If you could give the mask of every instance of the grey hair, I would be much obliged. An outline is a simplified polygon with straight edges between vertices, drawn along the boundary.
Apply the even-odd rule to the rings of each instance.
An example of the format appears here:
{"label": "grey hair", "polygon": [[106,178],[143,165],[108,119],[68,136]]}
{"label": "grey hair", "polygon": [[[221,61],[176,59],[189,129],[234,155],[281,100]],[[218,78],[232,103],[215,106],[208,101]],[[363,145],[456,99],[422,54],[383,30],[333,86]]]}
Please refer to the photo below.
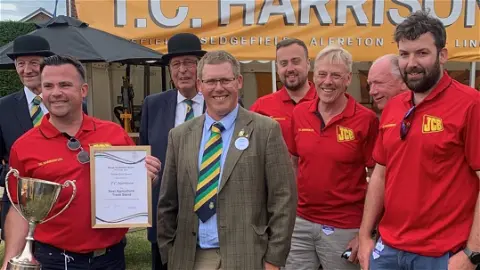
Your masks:
{"label": "grey hair", "polygon": [[232,55],[226,51],[222,50],[218,50],[214,51],[211,51],[206,53],[200,60],[197,66],[197,78],[202,79],[204,65],[211,64],[221,64],[227,62],[231,64],[233,73],[236,78],[240,75],[240,64],[238,60]]}
{"label": "grey hair", "polygon": [[379,62],[388,60],[390,63],[391,70],[391,74],[398,79],[402,79],[402,78],[399,65],[399,56],[395,54],[386,54],[376,59],[372,64],[372,66],[378,63]]}
{"label": "grey hair", "polygon": [[352,72],[352,68],[353,62],[352,56],[348,51],[341,47],[337,45],[329,45],[318,53],[315,59],[314,70],[317,65],[317,61],[321,59],[326,59],[329,63],[334,64],[344,64],[349,72]]}

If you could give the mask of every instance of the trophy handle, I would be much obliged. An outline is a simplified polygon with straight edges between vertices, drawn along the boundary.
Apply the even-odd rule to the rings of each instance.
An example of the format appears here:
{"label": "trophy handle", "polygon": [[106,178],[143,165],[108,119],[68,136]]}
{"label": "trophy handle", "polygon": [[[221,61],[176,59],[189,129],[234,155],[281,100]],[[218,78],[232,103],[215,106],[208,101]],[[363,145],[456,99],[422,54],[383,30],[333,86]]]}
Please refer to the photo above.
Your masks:
{"label": "trophy handle", "polygon": [[9,168],[11,169],[7,172],[5,179],[5,190],[13,208],[17,211],[22,218],[28,222],[30,221],[28,219],[23,216],[22,212],[19,210],[13,202],[12,198],[11,197],[8,185],[8,180],[10,175],[13,173],[13,176],[17,179],[17,183],[18,185],[19,171],[13,168]]}
{"label": "trophy handle", "polygon": [[71,197],[67,204],[65,205],[63,209],[51,217],[47,219],[40,222],[40,224],[44,223],[56,217],[65,211],[69,206],[75,197],[76,195],[76,189],[75,180],[66,180],[62,187],[62,190],[67,187],[72,186],[73,189]]}

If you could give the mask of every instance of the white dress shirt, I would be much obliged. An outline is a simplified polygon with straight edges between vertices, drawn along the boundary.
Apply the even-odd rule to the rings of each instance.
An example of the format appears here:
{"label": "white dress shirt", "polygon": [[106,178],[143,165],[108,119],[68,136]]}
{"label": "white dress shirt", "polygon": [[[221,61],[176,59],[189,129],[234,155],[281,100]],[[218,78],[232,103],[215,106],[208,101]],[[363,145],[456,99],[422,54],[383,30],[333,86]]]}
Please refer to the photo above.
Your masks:
{"label": "white dress shirt", "polygon": [[[181,91],[177,91],[177,101],[175,117],[175,127],[176,127],[181,124],[184,123],[187,110],[187,105],[184,101],[187,99],[179,92]],[[193,98],[192,99],[193,103],[192,108],[193,106],[194,117],[197,117],[203,114],[204,99],[202,94],[201,93],[197,93],[197,95]]]}

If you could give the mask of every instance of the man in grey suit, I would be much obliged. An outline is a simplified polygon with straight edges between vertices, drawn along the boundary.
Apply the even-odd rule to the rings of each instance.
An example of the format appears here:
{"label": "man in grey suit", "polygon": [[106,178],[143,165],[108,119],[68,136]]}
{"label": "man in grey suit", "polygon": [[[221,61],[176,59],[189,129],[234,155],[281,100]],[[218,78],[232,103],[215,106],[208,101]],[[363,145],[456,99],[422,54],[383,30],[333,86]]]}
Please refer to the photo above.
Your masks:
{"label": "man in grey suit", "polygon": [[278,269],[284,265],[289,252],[296,212],[297,198],[297,191],[292,163],[278,123],[270,118],[245,110],[237,104],[239,90],[242,86],[243,78],[240,73],[240,64],[233,56],[224,51],[213,51],[206,54],[200,61],[197,68],[197,85],[204,97],[207,108],[205,114],[171,130],[169,134],[166,158],[158,205],[157,237],[162,259],[168,266],[168,270],[217,269]]}

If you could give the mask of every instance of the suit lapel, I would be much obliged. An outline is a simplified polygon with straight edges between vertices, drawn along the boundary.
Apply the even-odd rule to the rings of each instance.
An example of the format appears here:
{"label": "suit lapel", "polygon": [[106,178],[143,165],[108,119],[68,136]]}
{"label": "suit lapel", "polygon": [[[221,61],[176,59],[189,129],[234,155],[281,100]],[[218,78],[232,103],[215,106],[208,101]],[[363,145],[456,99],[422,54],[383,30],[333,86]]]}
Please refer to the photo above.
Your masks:
{"label": "suit lapel", "polygon": [[195,195],[198,181],[199,166],[198,168],[199,151],[202,135],[203,130],[203,126],[205,119],[205,115],[202,115],[190,121],[195,121],[188,133],[185,137],[186,139],[185,143],[186,145],[185,149],[189,152],[188,155],[189,159],[185,160],[187,169],[194,193]]}
{"label": "suit lapel", "polygon": [[166,109],[166,113],[163,115],[166,115],[165,124],[164,128],[167,130],[174,128],[175,124],[176,111],[177,99],[177,91],[179,90],[174,90],[169,98],[164,100],[165,104],[163,107]]}
{"label": "suit lapel", "polygon": [[243,131],[244,134],[248,135],[248,139],[250,140],[253,129],[253,126],[249,125],[252,120],[251,116],[248,114],[246,110],[239,106],[239,110],[235,125],[234,132],[233,132],[226,158],[225,163],[223,167],[223,171],[219,191],[220,192],[225,185],[229,178],[235,166],[244,150],[240,150],[235,147],[235,142],[239,135],[240,131]]}
{"label": "suit lapel", "polygon": [[17,102],[14,107],[15,116],[17,117],[18,121],[24,132],[25,132],[33,128],[33,124],[31,119],[29,110],[25,94],[23,90],[17,92],[15,98]]}

